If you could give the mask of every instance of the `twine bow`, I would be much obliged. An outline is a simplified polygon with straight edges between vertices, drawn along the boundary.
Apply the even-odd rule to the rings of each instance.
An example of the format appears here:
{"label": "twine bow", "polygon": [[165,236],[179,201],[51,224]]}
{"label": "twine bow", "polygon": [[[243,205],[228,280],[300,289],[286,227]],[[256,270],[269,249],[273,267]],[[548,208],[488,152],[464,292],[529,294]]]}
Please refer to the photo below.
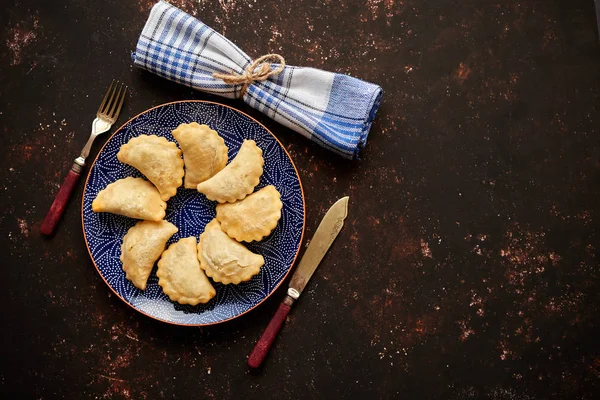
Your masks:
{"label": "twine bow", "polygon": [[[243,85],[240,91],[240,98],[244,96],[249,85],[257,81],[264,81],[269,77],[281,73],[285,67],[285,60],[280,54],[268,54],[262,56],[257,59],[249,66],[245,70],[243,74],[239,75],[234,73],[228,74],[214,73],[213,77],[224,81],[225,83],[233,85],[243,84]],[[270,64],[265,61],[273,61],[279,64],[279,66],[272,70]]]}

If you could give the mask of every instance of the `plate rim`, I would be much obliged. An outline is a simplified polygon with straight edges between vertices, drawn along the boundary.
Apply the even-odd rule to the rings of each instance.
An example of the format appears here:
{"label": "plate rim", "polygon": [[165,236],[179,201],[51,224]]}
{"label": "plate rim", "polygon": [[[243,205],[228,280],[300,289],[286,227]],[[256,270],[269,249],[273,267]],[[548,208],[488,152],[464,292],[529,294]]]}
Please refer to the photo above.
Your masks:
{"label": "plate rim", "polygon": [[[204,100],[179,100],[165,103],[152,107],[141,112],[129,119],[111,134],[99,150],[93,161],[89,166],[81,197],[81,225],[85,244],[91,261],[99,275],[112,292],[129,307],[142,314],[157,321],[173,325],[191,327],[208,326],[220,324],[236,319],[246,314],[255,309],[272,296],[279,288],[287,278],[294,267],[302,246],[306,224],[306,205],[304,192],[302,182],[296,166],[290,154],[280,141],[267,127],[250,115],[238,109],[228,105],[217,102]],[[204,323],[183,323],[165,320],[154,316],[135,307],[121,296],[108,282],[99,270],[98,266],[92,256],[89,246],[85,230],[84,219],[84,203],[86,190],[92,169],[100,155],[110,140],[125,127],[129,123],[143,114],[155,109],[177,103],[203,103],[212,104],[228,108],[244,115],[259,125],[274,138],[284,151],[291,163],[297,176],[302,197],[303,217],[302,231],[298,248],[290,267],[281,280],[267,296],[247,310],[233,317],[216,322]]]}

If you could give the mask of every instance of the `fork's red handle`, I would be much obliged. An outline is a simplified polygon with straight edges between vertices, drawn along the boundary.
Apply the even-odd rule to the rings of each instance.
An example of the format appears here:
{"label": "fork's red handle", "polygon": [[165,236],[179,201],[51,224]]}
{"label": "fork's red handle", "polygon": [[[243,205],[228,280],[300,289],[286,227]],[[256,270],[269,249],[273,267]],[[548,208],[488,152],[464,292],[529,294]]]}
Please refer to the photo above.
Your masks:
{"label": "fork's red handle", "polygon": [[79,164],[74,163],[71,169],[65,179],[61,187],[40,228],[41,233],[45,235],[51,235],[54,231],[57,224],[62,215],[74,188],[80,176],[82,168]]}
{"label": "fork's red handle", "polygon": [[260,338],[249,357],[248,364],[251,368],[257,368],[261,365],[273,343],[286,318],[289,313],[294,300],[291,296],[286,296]]}

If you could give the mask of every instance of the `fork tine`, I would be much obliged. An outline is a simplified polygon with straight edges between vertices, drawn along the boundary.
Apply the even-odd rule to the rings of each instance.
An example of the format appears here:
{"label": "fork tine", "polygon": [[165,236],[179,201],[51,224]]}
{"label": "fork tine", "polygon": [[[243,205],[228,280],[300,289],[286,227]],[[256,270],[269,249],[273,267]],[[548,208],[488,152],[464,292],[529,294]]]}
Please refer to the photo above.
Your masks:
{"label": "fork tine", "polygon": [[116,96],[118,87],[120,83],[119,81],[116,81],[115,84],[111,90],[111,92],[108,100],[102,112],[104,115],[108,116],[111,106],[113,106]]}
{"label": "fork tine", "polygon": [[120,98],[117,110],[116,111],[111,117],[112,118],[116,120],[117,119],[119,115],[126,96],[127,88],[129,87],[125,86],[121,97]]}
{"label": "fork tine", "polygon": [[102,102],[98,110],[98,113],[101,113],[107,100],[115,82],[114,79],[113,80],[110,85]]}
{"label": "fork tine", "polygon": [[106,113],[108,117],[112,119],[121,95],[122,90],[124,85],[123,84],[119,82],[118,87],[118,93],[115,87],[115,91],[117,93],[113,95],[111,99],[110,110],[108,110],[108,108]]}

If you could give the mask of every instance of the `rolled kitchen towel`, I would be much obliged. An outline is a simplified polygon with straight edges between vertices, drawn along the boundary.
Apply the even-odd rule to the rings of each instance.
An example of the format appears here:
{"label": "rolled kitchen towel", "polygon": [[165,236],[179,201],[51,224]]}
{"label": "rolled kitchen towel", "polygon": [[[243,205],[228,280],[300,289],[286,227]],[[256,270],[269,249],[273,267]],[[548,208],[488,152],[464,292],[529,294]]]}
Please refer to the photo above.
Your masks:
{"label": "rolled kitchen towel", "polygon": [[161,0],[153,8],[143,29],[132,57],[135,65],[171,80],[200,90],[229,98],[242,98],[244,102],[282,124],[318,143],[322,146],[346,158],[355,159],[365,143],[382,96],[382,87],[349,76],[311,68],[288,66],[280,55],[269,55],[253,60],[233,43],[197,19]]}

